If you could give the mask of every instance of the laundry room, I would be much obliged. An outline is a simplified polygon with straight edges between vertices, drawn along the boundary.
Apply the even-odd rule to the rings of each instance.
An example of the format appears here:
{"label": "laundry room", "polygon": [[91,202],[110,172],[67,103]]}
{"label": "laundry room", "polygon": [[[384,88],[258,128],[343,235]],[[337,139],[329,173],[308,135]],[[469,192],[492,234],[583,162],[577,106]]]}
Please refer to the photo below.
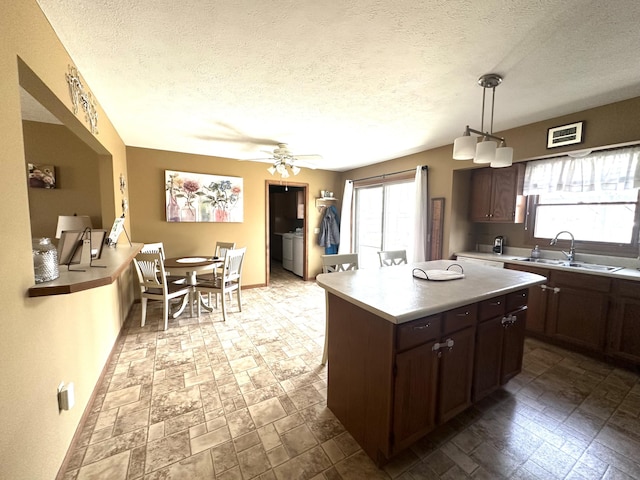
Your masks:
{"label": "laundry room", "polygon": [[269,185],[269,210],[270,256],[272,267],[281,267],[303,278],[304,262],[304,237],[305,191],[304,187],[281,185]]}

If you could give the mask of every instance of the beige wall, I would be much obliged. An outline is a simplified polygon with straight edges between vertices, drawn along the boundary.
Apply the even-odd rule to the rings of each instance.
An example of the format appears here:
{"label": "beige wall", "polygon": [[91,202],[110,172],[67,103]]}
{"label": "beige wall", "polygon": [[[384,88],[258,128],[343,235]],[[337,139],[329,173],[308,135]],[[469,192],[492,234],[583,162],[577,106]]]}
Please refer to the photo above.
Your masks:
{"label": "beige wall", "polygon": [[[500,234],[506,234],[510,246],[525,246],[523,225],[501,225],[472,224],[467,219],[470,179],[469,170],[476,168],[471,161],[453,161],[452,156],[452,144],[442,147],[382,163],[352,170],[342,174],[342,180],[361,178],[414,168],[418,165],[429,165],[430,198],[445,197],[445,217],[443,251],[443,257],[447,258],[458,252],[475,248],[476,243],[491,243],[494,236]],[[514,148],[514,161],[525,161],[530,159],[560,155],[568,151],[622,144],[640,142],[640,125],[638,121],[640,109],[640,97],[516,128],[495,134],[505,137],[509,145]],[[548,128],[571,123],[585,120],[585,140],[583,144],[546,150],[546,138]]]}
{"label": "beige wall", "polygon": [[[267,181],[274,179],[265,172],[266,165],[218,158],[132,148],[127,150],[103,111],[99,106],[99,136],[90,133],[81,115],[77,117],[72,113],[65,76],[72,62],[34,0],[5,2],[0,20],[0,112],[0,130],[3,139],[0,160],[5,178],[0,219],[6,227],[0,230],[0,263],[5,274],[0,277],[0,328],[0,386],[0,426],[0,456],[5,478],[28,479],[54,478],[133,299],[130,270],[112,285],[70,295],[30,299],[25,294],[33,282],[29,201],[25,169],[26,162],[18,84],[22,86],[55,115],[99,157],[101,215],[106,228],[120,212],[119,174],[126,173],[131,208],[126,227],[135,241],[165,241],[169,251],[177,255],[210,250],[215,239],[232,237],[249,247],[245,283],[258,285],[266,282],[265,202]],[[469,162],[453,162],[450,145],[384,163],[339,174],[325,171],[304,169],[295,182],[309,185],[307,238],[310,277],[319,272],[321,249],[312,230],[320,224],[320,214],[312,203],[321,188],[341,194],[345,180],[429,165],[431,197],[446,197],[444,256],[473,241],[471,229],[466,220],[468,173],[459,171],[473,167]],[[245,221],[241,224],[167,224],[164,220],[164,169],[239,176],[245,178]],[[579,120],[587,120],[585,147],[639,141],[640,135],[637,113],[640,109],[640,98],[504,132],[519,160],[550,154],[545,148],[547,128]],[[76,383],[76,408],[58,413],[55,391],[59,381]]]}
{"label": "beige wall", "polygon": [[94,151],[81,141],[64,126],[28,121],[24,121],[23,130],[26,162],[30,163],[55,166],[56,189],[28,188],[31,233],[34,238],[44,237],[55,238],[58,215],[89,215],[95,228],[102,228],[102,216],[100,200],[99,157]]}
{"label": "beige wall", "polygon": [[[28,189],[26,177],[26,158],[23,137],[19,88],[20,84],[57,117],[100,158],[100,213],[109,225],[120,208],[120,193],[115,178],[126,169],[125,147],[103,112],[99,107],[99,137],[89,133],[82,114],[77,117],[73,114],[65,76],[72,62],[34,0],[4,2],[0,19],[0,113],[1,140],[0,161],[4,178],[0,214],[0,263],[3,273],[0,277],[0,366],[0,426],[0,454],[3,478],[20,479],[50,479],[55,478],[90,396],[133,300],[129,271],[112,285],[73,294],[52,297],[28,298],[26,292],[34,283]],[[76,405],[72,410],[59,412],[56,393],[60,381],[76,383]]]}
{"label": "beige wall", "polygon": [[[267,263],[266,219],[267,181],[280,183],[279,177],[270,175],[267,171],[268,164],[206,156],[128,147],[127,152],[130,204],[131,236],[133,241],[142,243],[162,241],[169,256],[213,254],[215,241],[235,241],[238,247],[248,247],[243,270],[243,284],[247,286],[265,285],[266,281]],[[167,223],[165,213],[165,170],[243,177],[244,194],[244,221],[240,223]],[[308,185],[306,237],[309,279],[321,272],[320,255],[325,252],[317,243],[317,235],[312,232],[320,225],[321,214],[315,206],[315,198],[321,190],[342,191],[337,173],[303,168],[298,176],[288,178],[290,185]]]}
{"label": "beige wall", "polygon": [[[567,151],[640,142],[640,96],[629,100],[579,112],[569,115],[507,131],[502,133],[515,148],[516,160],[521,161],[543,157],[557,156]],[[475,248],[476,244],[492,244],[496,234],[505,236],[507,246],[531,248],[533,246],[525,241],[524,224],[479,224],[470,224],[468,248]],[[585,140],[583,144],[551,149],[546,149],[546,136],[548,128],[572,123],[585,120]],[[602,253],[596,251],[592,252],[583,249],[583,253]]]}

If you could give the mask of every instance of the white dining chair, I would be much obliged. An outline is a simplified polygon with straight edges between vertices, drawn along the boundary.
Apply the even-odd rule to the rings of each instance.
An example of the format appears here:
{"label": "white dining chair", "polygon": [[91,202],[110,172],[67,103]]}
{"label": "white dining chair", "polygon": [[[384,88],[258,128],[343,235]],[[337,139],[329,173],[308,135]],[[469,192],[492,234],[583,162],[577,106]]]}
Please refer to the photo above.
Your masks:
{"label": "white dining chair", "polygon": [[[151,243],[145,243],[141,249],[140,253],[148,253],[159,252],[162,258],[162,262],[166,261],[166,256],[164,247],[163,242],[155,242]],[[186,284],[186,277],[182,275],[173,275],[165,269],[165,273],[168,283]]]}
{"label": "white dining chair", "polygon": [[322,255],[323,273],[328,273],[355,270],[359,269],[359,258],[357,253],[350,253],[348,254],[336,254]]}
{"label": "white dining chair", "polygon": [[[336,254],[322,255],[323,273],[331,273],[358,270],[359,268],[359,257],[357,253],[350,253],[348,254]],[[325,340],[321,364],[326,365],[328,357],[328,305],[326,305],[326,317]]]}
{"label": "white dining chair", "polygon": [[[231,293],[236,292],[236,298],[239,311],[242,311],[241,294],[241,279],[243,262],[246,248],[236,249],[227,249],[224,259],[221,274],[203,279],[198,275],[195,289],[198,295],[203,294],[212,294],[215,298],[215,307],[218,303],[217,297],[220,293],[223,321],[226,321],[227,303],[225,294],[229,294],[229,302],[233,301]],[[198,316],[200,316],[201,310],[200,302],[198,302]]]}
{"label": "white dining chair", "polygon": [[139,253],[134,258],[134,263],[138,276],[141,295],[142,313],[141,322],[141,326],[145,326],[148,300],[158,300],[163,302],[163,314],[164,330],[168,329],[169,304],[172,299],[183,297],[188,298],[192,287],[186,284],[182,284],[168,283],[164,267],[164,259],[160,252],[156,251],[155,252]]}
{"label": "white dining chair", "polygon": [[392,266],[403,264],[407,264],[406,250],[390,250],[386,251],[379,251],[378,254],[381,267]]}

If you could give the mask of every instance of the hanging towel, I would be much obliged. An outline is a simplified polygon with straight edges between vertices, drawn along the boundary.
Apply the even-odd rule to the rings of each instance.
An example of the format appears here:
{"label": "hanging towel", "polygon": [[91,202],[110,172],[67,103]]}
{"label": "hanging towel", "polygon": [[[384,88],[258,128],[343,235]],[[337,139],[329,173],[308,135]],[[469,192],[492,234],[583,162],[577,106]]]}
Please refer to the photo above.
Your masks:
{"label": "hanging towel", "polygon": [[339,216],[336,207],[332,205],[324,209],[324,214],[322,218],[318,240],[318,244],[325,247],[325,254],[333,254],[337,253],[339,242],[340,244],[339,221]]}

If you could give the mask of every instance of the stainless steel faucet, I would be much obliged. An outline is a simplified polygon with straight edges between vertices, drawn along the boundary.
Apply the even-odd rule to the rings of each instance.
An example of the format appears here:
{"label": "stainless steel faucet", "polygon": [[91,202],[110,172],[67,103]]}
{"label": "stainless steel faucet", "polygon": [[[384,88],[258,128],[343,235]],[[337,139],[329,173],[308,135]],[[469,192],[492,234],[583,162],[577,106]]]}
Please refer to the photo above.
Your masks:
{"label": "stainless steel faucet", "polygon": [[564,233],[568,234],[571,238],[570,250],[569,253],[562,250],[561,251],[567,258],[568,262],[575,262],[575,245],[574,247],[575,240],[573,234],[568,231],[561,231],[551,240],[550,245],[556,245],[559,236]]}

